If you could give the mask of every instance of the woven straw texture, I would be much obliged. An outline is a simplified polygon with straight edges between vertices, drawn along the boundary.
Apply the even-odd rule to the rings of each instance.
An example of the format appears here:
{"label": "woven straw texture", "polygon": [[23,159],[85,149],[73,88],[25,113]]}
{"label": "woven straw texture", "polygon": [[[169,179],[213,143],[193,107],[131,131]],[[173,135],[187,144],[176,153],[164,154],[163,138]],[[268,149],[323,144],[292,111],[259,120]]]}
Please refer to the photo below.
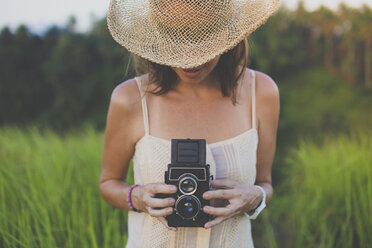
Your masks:
{"label": "woven straw texture", "polygon": [[132,53],[156,63],[185,69],[196,67],[205,63],[236,46],[239,42],[265,22],[279,7],[279,0],[111,0],[107,20],[109,29],[113,37],[119,44],[128,49]]}

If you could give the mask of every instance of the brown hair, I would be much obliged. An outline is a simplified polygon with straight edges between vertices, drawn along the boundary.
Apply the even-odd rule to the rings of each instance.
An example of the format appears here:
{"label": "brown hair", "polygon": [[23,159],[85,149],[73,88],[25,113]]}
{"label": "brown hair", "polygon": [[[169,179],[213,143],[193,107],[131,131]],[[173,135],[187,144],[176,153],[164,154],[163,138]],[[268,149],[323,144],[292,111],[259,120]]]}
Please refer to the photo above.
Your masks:
{"label": "brown hair", "polygon": [[[217,74],[220,80],[220,86],[223,96],[230,97],[234,106],[237,102],[236,93],[239,79],[241,78],[248,63],[248,42],[246,37],[239,44],[232,49],[222,55],[213,71]],[[161,95],[166,93],[173,88],[177,78],[177,74],[168,66],[158,64],[139,57],[135,57],[135,67],[137,74],[145,73],[149,73],[149,78],[150,84],[155,84],[156,88],[148,92],[157,95]]]}

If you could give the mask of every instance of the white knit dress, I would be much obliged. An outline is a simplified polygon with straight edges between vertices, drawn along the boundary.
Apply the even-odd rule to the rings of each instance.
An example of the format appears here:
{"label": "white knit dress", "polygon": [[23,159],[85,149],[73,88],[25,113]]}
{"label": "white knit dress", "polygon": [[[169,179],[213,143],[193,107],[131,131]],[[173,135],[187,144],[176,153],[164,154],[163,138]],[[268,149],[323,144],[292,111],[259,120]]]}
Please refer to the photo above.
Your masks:
{"label": "white knit dress", "polygon": [[[176,232],[170,231],[157,219],[145,213],[140,213],[129,211],[128,230],[128,237],[127,248],[156,248],[165,247],[190,248],[194,247],[198,248],[205,247],[213,248],[226,247],[232,248],[243,247],[253,247],[251,231],[251,224],[248,215],[243,214],[233,217],[210,229],[198,228],[178,228]],[[226,178],[241,182],[246,182],[252,185],[255,183],[256,173],[256,156],[258,141],[258,135],[256,127],[255,84],[255,74],[253,70],[246,69],[245,77],[251,75],[252,105],[252,128],[234,137],[218,142],[207,145],[207,150],[206,159],[211,169],[211,174],[216,178]],[[170,161],[171,155],[171,141],[153,136],[149,132],[149,122],[146,98],[142,86],[147,82],[141,82],[147,77],[135,77],[142,96],[142,108],[145,130],[145,135],[137,142],[133,159],[135,184],[164,183],[164,174]]]}

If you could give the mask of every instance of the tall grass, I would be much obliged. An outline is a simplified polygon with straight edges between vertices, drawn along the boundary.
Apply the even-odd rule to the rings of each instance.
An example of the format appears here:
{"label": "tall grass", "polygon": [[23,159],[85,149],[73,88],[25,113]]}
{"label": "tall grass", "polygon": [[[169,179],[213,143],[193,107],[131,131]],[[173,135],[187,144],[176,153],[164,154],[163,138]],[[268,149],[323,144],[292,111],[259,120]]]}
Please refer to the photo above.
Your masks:
{"label": "tall grass", "polygon": [[[36,129],[22,130],[15,128],[0,128],[0,247],[124,247],[127,239],[127,212],[110,207],[100,196],[98,187],[103,139],[103,134],[89,128],[80,131],[73,131],[61,136],[51,132],[41,132]],[[286,160],[288,165],[284,169],[286,178],[280,186],[275,188],[276,193],[268,208],[262,214],[257,221],[252,222],[256,247],[368,247],[372,240],[369,235],[372,231],[372,132],[366,133],[359,132],[350,136],[343,136],[327,140],[320,144],[308,141],[302,141]],[[128,183],[134,183],[131,175]]]}
{"label": "tall grass", "polygon": [[126,224],[127,218],[125,212],[111,207],[100,198],[98,185],[99,179],[103,136],[89,128],[80,133],[76,131],[61,137],[51,132],[42,133],[35,129],[24,131],[14,128],[1,128],[0,133],[0,247],[123,247],[126,241]]}
{"label": "tall grass", "polygon": [[276,201],[278,209],[285,210],[277,214],[281,220],[289,220],[294,239],[293,247],[370,247],[372,241],[372,132],[355,132],[349,136],[341,135],[331,140],[326,138],[322,145],[303,140],[287,159],[288,165],[285,182],[281,186],[281,198]]}

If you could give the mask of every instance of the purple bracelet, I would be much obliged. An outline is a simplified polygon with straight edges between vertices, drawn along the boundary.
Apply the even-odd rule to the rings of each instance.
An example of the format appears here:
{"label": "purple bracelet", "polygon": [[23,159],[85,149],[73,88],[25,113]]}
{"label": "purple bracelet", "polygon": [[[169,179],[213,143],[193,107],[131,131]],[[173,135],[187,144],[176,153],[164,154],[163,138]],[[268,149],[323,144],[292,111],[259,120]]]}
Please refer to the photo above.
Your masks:
{"label": "purple bracelet", "polygon": [[130,209],[134,211],[139,213],[143,211],[140,211],[134,208],[131,201],[131,196],[132,190],[136,187],[141,186],[137,184],[134,185],[130,186],[130,187],[127,193],[127,202]]}

